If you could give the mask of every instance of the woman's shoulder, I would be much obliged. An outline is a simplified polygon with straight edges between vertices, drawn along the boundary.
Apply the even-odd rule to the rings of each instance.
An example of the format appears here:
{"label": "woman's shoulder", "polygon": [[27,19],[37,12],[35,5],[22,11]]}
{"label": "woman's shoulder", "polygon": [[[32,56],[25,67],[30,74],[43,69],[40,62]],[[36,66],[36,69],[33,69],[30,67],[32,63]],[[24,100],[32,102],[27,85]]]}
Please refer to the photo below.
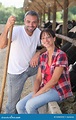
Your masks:
{"label": "woman's shoulder", "polygon": [[60,49],[57,49],[57,53],[59,54],[63,54],[66,55],[66,53]]}
{"label": "woman's shoulder", "polygon": [[43,53],[42,52],[41,56],[46,56],[47,55],[47,51]]}
{"label": "woman's shoulder", "polygon": [[60,49],[59,49],[57,53],[57,58],[58,56],[59,61],[64,61],[62,60],[67,61],[68,59],[67,54],[63,51]]}
{"label": "woman's shoulder", "polygon": [[46,59],[48,55],[47,56],[47,51],[45,52],[40,55],[40,58],[45,59]]}

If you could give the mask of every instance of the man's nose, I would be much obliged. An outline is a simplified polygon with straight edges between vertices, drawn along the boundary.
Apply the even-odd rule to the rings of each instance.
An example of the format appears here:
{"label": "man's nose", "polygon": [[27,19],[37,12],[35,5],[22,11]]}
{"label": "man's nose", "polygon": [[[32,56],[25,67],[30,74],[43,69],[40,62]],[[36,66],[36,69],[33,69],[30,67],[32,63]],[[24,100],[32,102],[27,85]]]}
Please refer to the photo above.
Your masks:
{"label": "man's nose", "polygon": [[33,26],[33,23],[28,24],[31,26]]}

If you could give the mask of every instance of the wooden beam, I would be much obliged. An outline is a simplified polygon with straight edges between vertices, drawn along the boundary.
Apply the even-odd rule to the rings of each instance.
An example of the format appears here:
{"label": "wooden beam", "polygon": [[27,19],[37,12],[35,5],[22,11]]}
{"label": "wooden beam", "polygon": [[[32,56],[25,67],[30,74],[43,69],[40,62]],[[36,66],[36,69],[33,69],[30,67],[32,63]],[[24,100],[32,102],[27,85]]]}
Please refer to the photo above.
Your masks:
{"label": "wooden beam", "polygon": [[62,113],[59,106],[57,102],[49,102],[48,105],[48,113],[51,114],[49,113],[54,114],[62,114]]}
{"label": "wooden beam", "polygon": [[45,7],[46,6],[46,2],[45,4],[44,0],[41,1],[44,3]]}
{"label": "wooden beam", "polygon": [[39,11],[41,10],[36,6],[32,5]]}
{"label": "wooden beam", "polygon": [[76,46],[76,40],[68,37],[60,34],[56,34],[56,37],[60,38],[71,43],[72,43],[72,45]]}
{"label": "wooden beam", "polygon": [[39,5],[42,10],[43,8],[43,12],[44,10],[43,6],[41,6],[41,4],[39,2],[35,1],[33,2],[35,2]]}
{"label": "wooden beam", "polygon": [[63,9],[63,6],[58,2],[60,1],[56,0],[60,7]]}

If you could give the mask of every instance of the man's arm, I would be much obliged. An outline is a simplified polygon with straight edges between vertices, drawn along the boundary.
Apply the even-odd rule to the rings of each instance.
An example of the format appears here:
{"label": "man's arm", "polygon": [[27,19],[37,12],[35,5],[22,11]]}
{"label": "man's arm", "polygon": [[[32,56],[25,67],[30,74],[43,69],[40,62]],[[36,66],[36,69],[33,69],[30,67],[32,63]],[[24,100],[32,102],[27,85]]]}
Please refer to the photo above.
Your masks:
{"label": "man's arm", "polygon": [[14,16],[10,16],[8,19],[3,32],[0,36],[0,47],[1,49],[6,47],[8,43],[8,40],[7,35],[8,37],[8,32],[11,26],[13,26],[15,23],[15,17]]}
{"label": "man's arm", "polygon": [[39,56],[46,51],[46,48],[42,48],[41,50],[38,50],[32,58],[30,62],[30,66],[32,67],[36,67],[38,64]]}

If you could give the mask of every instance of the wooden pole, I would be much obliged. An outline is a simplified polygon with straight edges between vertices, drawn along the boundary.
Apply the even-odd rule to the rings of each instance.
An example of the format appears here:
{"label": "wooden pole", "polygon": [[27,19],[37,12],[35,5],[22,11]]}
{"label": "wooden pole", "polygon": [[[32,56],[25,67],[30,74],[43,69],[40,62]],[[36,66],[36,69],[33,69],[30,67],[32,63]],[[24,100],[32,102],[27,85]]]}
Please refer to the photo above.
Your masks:
{"label": "wooden pole", "polygon": [[7,73],[8,63],[10,51],[11,41],[12,35],[13,25],[10,29],[9,33],[9,37],[7,50],[5,64],[4,71],[2,83],[1,89],[0,100],[0,114],[1,112],[2,106],[4,94],[4,92],[6,81]]}
{"label": "wooden pole", "polygon": [[56,8],[57,10],[56,5],[56,0],[54,0],[53,11],[53,21],[52,26],[52,30],[55,31],[56,25],[56,10],[57,12]]}
{"label": "wooden pole", "polygon": [[[63,19],[63,23],[62,34],[66,36],[67,36],[68,30],[67,26],[68,20],[68,9],[69,1],[67,0],[63,0],[64,4],[64,8]],[[67,41],[63,41],[63,46],[66,42]]]}

